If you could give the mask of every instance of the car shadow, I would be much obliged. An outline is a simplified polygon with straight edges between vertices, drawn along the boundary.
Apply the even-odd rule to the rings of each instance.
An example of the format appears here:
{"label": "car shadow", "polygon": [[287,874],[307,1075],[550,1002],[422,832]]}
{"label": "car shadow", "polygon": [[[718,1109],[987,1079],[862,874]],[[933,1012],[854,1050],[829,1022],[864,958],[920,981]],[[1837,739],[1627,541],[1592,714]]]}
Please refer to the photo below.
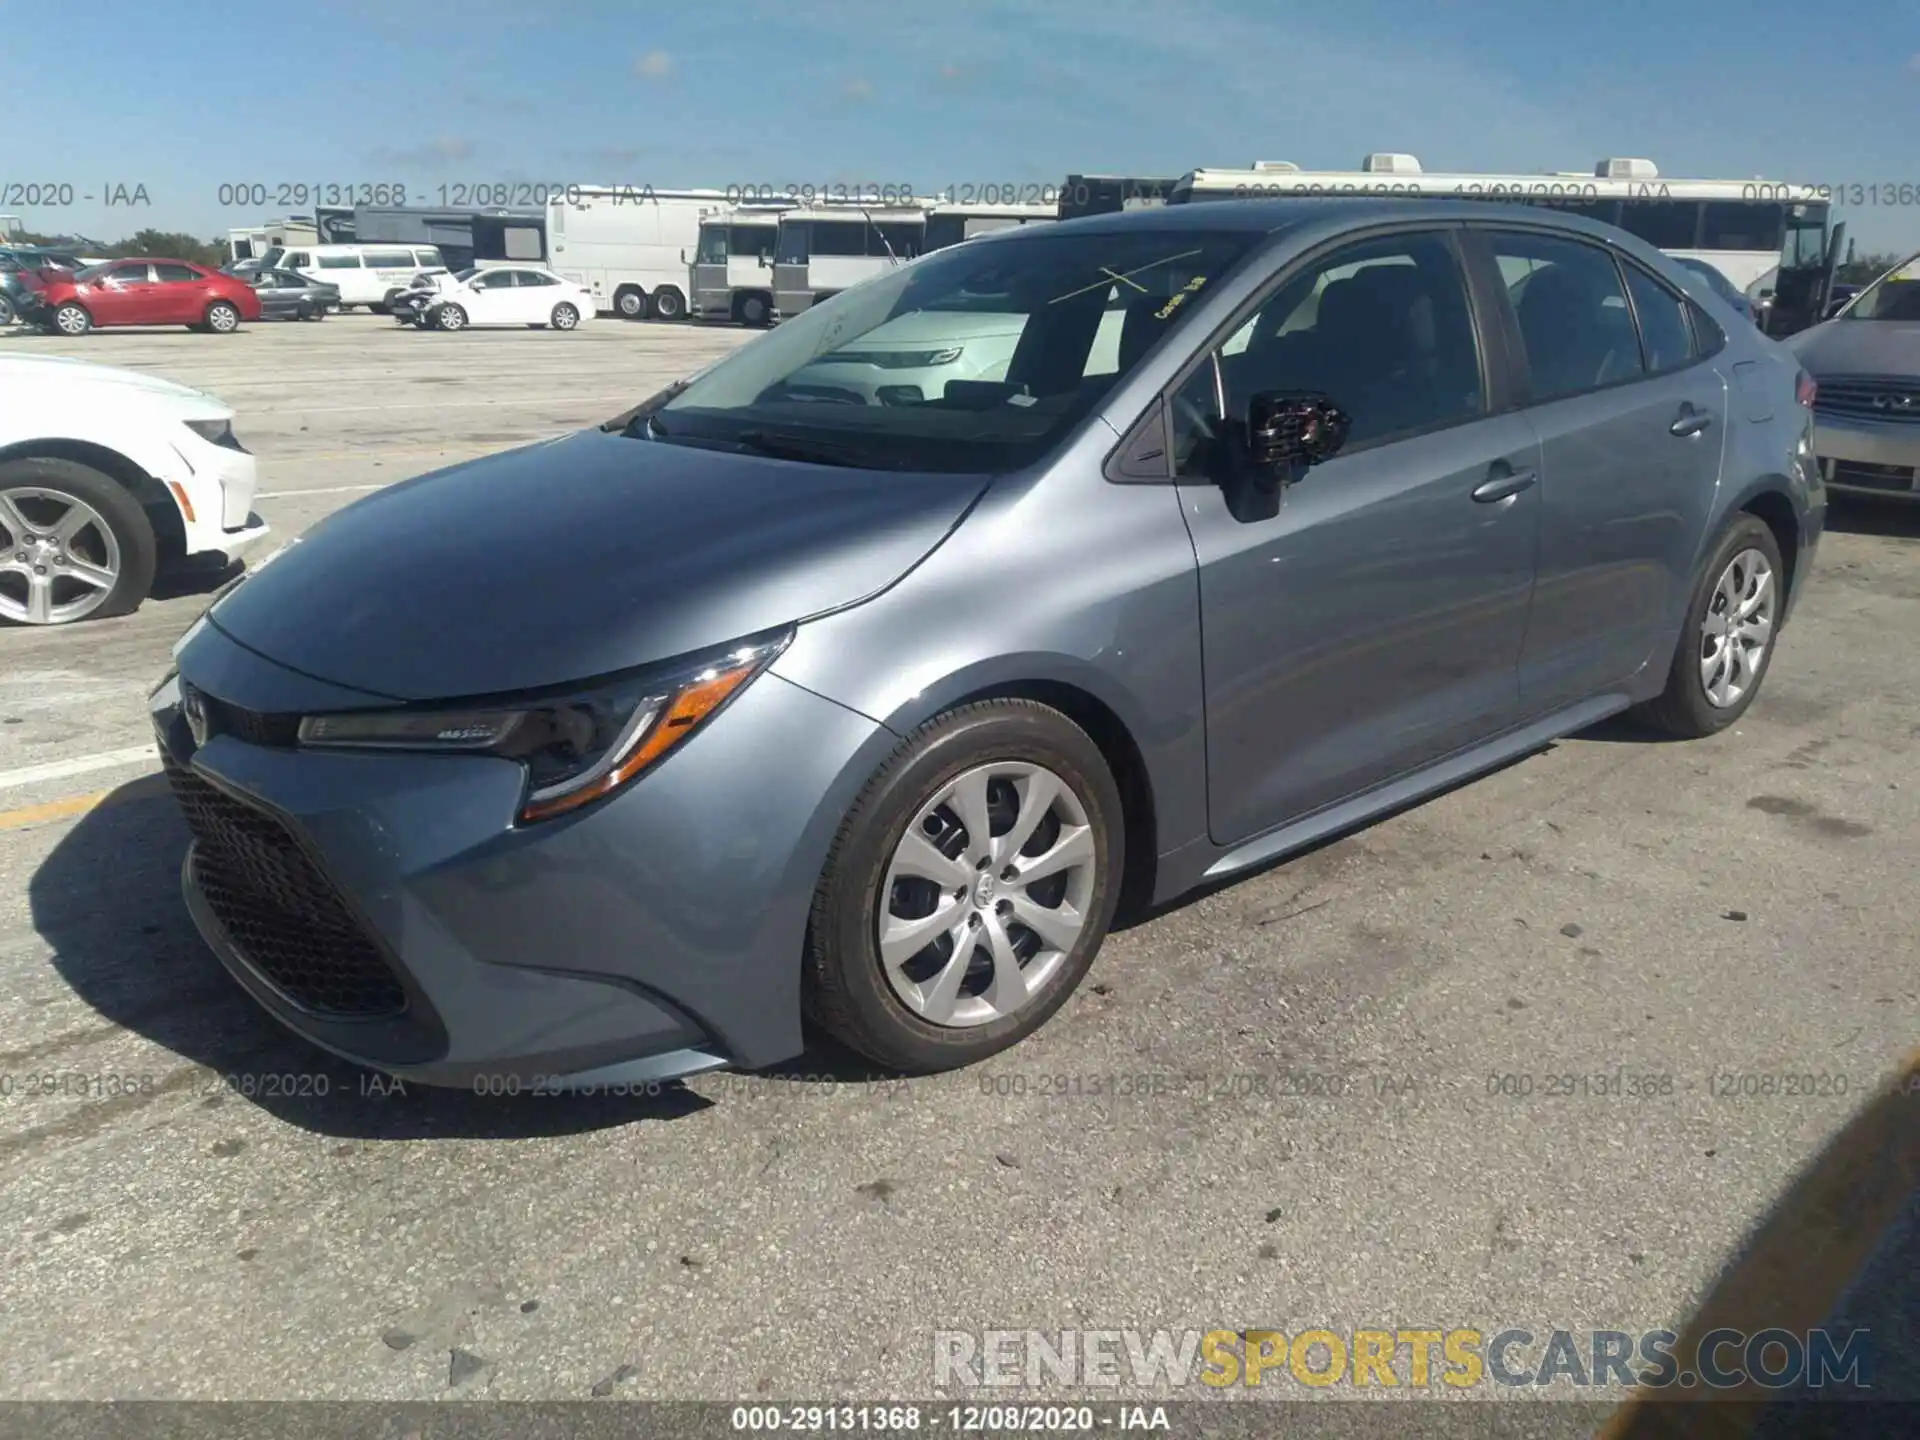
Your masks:
{"label": "car shadow", "polygon": [[244,560],[209,562],[190,557],[163,566],[157,571],[149,592],[149,599],[165,601],[200,594],[210,594],[245,572],[246,564]]}
{"label": "car shadow", "polygon": [[102,1016],[203,1069],[163,1081],[179,1088],[194,1085],[203,1105],[252,1104],[303,1130],[351,1139],[526,1138],[582,1133],[644,1120],[671,1120],[708,1108],[711,1102],[678,1083],[647,1087],[647,1095],[523,1095],[498,1097],[400,1082],[329,1055],[280,1026],[246,995],[201,940],[179,894],[179,872],[189,835],[163,779],[155,774],[120,786],[71,826],[28,881],[31,922],[52,952],[51,963],[76,994]]}
{"label": "car shadow", "polygon": [[[1744,1338],[1776,1327],[1805,1340],[1810,1332],[1823,1332],[1842,1363],[1830,1369],[1823,1385],[1794,1384],[1770,1391],[1751,1381],[1739,1388],[1641,1391],[1617,1410],[1601,1433],[1608,1440],[1689,1440],[1693,1437],[1751,1436],[1755,1440],[1808,1436],[1863,1437],[1914,1433],[1920,1407],[1920,1194],[1920,1053],[1913,1055],[1893,1080],[1881,1086],[1778,1198],[1710,1285],[1671,1348],[1677,1376],[1703,1376],[1702,1358],[1750,1371]],[[1741,1340],[1702,1354],[1716,1331],[1740,1332]],[[1847,1345],[1856,1334],[1861,1368],[1848,1376]],[[1784,1346],[1764,1362],[1787,1374]],[[1804,1105],[1806,1101],[1775,1098],[1773,1105]]]}
{"label": "car shadow", "polygon": [[1831,497],[1825,523],[1826,531],[1848,534],[1872,535],[1893,538],[1920,538],[1920,503],[1849,495]]}

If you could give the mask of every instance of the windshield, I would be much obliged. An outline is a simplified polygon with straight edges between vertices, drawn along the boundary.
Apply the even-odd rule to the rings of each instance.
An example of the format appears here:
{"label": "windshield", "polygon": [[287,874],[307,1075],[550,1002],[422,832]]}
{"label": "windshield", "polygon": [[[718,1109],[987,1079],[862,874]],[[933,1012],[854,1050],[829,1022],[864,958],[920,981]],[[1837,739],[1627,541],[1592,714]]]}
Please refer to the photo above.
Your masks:
{"label": "windshield", "polygon": [[1840,318],[1849,320],[1910,321],[1920,320],[1920,255],[1915,255],[1881,277],[1856,297]]}
{"label": "windshield", "polygon": [[724,359],[655,413],[649,432],[668,440],[764,449],[763,439],[776,438],[785,453],[798,453],[802,443],[832,451],[838,463],[905,469],[996,472],[1032,464],[1066,436],[1165,335],[1179,328],[1194,294],[1231,271],[1262,238],[1259,233],[1152,230],[1076,234],[1020,234],[950,249],[883,274],[818,304]]}
{"label": "windshield", "polygon": [[[481,267],[471,266],[453,273],[453,280],[463,283],[481,273]],[[444,272],[427,272],[431,275]]]}

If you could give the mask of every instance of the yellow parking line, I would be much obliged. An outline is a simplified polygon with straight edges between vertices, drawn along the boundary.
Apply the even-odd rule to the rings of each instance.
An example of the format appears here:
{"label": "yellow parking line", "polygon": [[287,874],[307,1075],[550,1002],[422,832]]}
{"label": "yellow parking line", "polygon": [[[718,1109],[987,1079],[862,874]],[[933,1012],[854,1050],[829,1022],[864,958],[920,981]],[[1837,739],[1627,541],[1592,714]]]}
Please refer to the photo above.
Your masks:
{"label": "yellow parking line", "polygon": [[0,812],[0,830],[9,830],[83,815],[106,804],[146,798],[166,792],[166,785],[163,776],[149,775],[115,788]]}

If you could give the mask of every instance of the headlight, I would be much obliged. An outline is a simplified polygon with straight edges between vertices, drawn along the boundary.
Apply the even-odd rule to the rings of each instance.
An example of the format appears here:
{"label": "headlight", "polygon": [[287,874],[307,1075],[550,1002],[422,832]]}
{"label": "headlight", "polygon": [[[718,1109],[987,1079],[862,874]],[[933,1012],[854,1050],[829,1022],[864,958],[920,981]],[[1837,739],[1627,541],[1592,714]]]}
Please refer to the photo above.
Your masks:
{"label": "headlight", "polygon": [[230,419],[214,420],[190,420],[182,422],[192,431],[209,443],[245,453],[234,434]]}
{"label": "headlight", "polygon": [[297,729],[300,743],[308,747],[490,754],[519,761],[527,768],[528,786],[518,817],[521,823],[543,820],[579,808],[623,788],[687,738],[777,656],[791,637],[791,633],[747,642],[673,673],[646,672],[566,693],[497,704],[305,716]]}
{"label": "headlight", "polygon": [[928,368],[954,363],[965,353],[963,347],[956,346],[937,349],[918,351],[902,351],[882,350],[874,351],[848,350],[829,352],[817,358],[820,363],[862,364],[884,369],[909,369]]}

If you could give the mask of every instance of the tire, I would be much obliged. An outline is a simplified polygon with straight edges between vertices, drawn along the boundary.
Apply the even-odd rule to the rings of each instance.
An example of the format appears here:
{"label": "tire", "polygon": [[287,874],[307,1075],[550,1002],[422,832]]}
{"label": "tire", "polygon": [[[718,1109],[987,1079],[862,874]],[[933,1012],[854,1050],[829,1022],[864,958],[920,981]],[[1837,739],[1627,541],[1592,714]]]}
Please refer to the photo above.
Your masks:
{"label": "tire", "polygon": [[93,323],[90,315],[82,305],[68,301],[57,308],[52,318],[52,327],[55,333],[73,336],[83,335],[93,328]]}
{"label": "tire", "polygon": [[686,313],[686,302],[682,293],[672,286],[661,286],[654,291],[651,299],[650,312],[653,318],[663,321],[671,322],[683,319]]}
{"label": "tire", "polygon": [[18,316],[11,298],[3,293],[0,293],[0,327],[12,325]]}
{"label": "tire", "polygon": [[[869,1059],[903,1073],[927,1073],[968,1065],[1005,1050],[1045,1023],[1067,1000],[1086,974],[1111,923],[1124,866],[1124,831],[1120,794],[1101,753],[1088,736],[1058,711],[1024,699],[974,702],[915,729],[869,781],[836,836],[814,899],[808,930],[804,1001],[810,1022]],[[989,798],[987,829],[1003,839],[1013,822],[1023,791],[990,771],[999,768],[1049,774],[1065,788],[1031,832],[1044,856],[1069,824],[1084,831],[1090,855],[1058,876],[1000,890],[996,881],[1007,873],[966,859],[973,847],[955,799],[928,813],[944,791],[987,770],[980,793]],[[923,914],[948,913],[957,920],[926,931],[932,944],[907,958],[896,950],[893,968],[883,961],[879,933],[882,913],[905,919],[902,908]],[[1010,910],[1017,891],[1029,906],[1060,906],[1077,894],[1082,922],[1062,949],[1050,948]],[[1016,970],[1034,989],[1015,1004],[997,1004],[978,967],[997,972],[987,940],[997,936],[1015,946]],[[962,858],[946,861],[929,843],[919,853],[941,861],[942,881],[890,875],[910,829]],[[970,963],[943,1024],[900,993],[907,984],[927,1000],[937,979],[955,975],[952,957],[965,942]],[[1055,900],[1043,893],[1056,877],[1065,888]]]}
{"label": "tire", "polygon": [[[1698,578],[1662,695],[1636,709],[1640,718],[1655,728],[1680,738],[1703,738],[1738,722],[1757,695],[1776,647],[1781,612],[1786,598],[1783,588],[1785,571],[1777,541],[1768,526],[1756,517],[1741,512],[1725,530]],[[1746,610],[1766,624],[1756,651],[1734,640],[1719,617],[1731,606],[1735,613]],[[1716,654],[1721,658],[1713,667],[1718,698],[1710,690],[1707,671]],[[1755,632],[1752,620],[1736,629],[1750,639]]]}
{"label": "tire", "polygon": [[736,319],[740,324],[753,328],[765,328],[771,317],[771,304],[767,297],[759,294],[748,294],[740,297],[736,305]]}
{"label": "tire", "polygon": [[384,315],[389,313],[390,306],[384,302],[377,304],[368,304],[369,313],[376,315]]}
{"label": "tire", "polygon": [[613,298],[615,311],[624,319],[639,320],[646,316],[649,307],[647,294],[636,287],[626,286],[618,289]]}
{"label": "tire", "polygon": [[237,308],[228,301],[215,301],[208,306],[204,316],[203,323],[206,329],[218,334],[229,334],[237,330],[241,322],[241,315]]}
{"label": "tire", "polygon": [[447,304],[438,311],[435,317],[436,327],[448,331],[458,331],[466,326],[468,318],[463,308],[456,304]]}
{"label": "tire", "polygon": [[[51,458],[26,458],[0,463],[0,492],[10,503],[0,507],[0,531],[5,531],[5,548],[0,550],[0,624],[51,625],[132,613],[149,593],[157,562],[157,544],[151,524],[137,499],[110,476],[75,461]],[[11,510],[49,527],[58,520],[63,503],[69,512],[76,501],[95,516],[64,551],[98,570],[113,569],[113,584],[105,587],[88,586],[70,576],[60,578],[61,558],[48,557],[46,568],[54,572],[47,594],[49,607],[58,607],[49,618],[34,618],[32,559],[19,560],[26,544],[4,517]],[[78,603],[95,595],[101,598],[84,608]]]}
{"label": "tire", "polygon": [[571,304],[563,302],[554,307],[550,318],[553,329],[570,331],[576,328],[580,319],[578,310]]}

